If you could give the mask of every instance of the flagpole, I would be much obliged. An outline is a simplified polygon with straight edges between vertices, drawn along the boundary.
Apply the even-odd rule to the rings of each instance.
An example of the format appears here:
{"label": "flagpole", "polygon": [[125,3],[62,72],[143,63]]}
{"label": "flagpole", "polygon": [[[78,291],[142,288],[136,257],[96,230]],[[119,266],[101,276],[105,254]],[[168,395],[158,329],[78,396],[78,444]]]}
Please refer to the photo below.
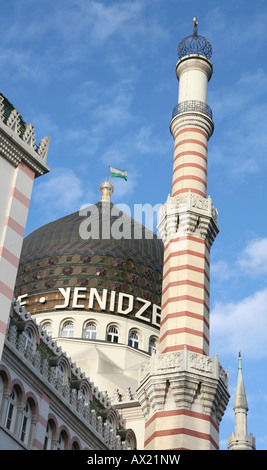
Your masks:
{"label": "flagpole", "polygon": [[108,181],[109,183],[110,170],[110,165],[108,168]]}

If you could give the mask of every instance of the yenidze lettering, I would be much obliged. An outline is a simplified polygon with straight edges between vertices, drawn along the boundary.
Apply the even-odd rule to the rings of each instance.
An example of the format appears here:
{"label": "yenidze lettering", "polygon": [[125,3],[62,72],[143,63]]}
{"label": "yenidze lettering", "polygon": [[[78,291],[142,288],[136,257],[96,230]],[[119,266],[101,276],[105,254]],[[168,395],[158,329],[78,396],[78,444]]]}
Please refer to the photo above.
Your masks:
{"label": "yenidze lettering", "polygon": [[[65,288],[57,288],[62,296],[63,303],[55,305],[55,310],[64,309],[69,307],[75,309],[83,309],[87,308],[91,310],[94,308],[95,301],[97,304],[97,308],[103,311],[108,311],[124,315],[128,315],[135,310],[135,316],[138,320],[142,320],[146,322],[159,327],[160,325],[161,313],[161,309],[158,305],[154,304],[150,301],[129,294],[103,289],[100,293],[96,288],[76,287],[74,288],[69,287]],[[17,298],[20,300],[27,298],[27,294]],[[45,302],[45,298],[43,296],[41,304]],[[23,301],[22,304],[25,305],[27,301]],[[89,299],[87,295],[85,295],[89,293]],[[148,312],[149,316],[146,315]]]}

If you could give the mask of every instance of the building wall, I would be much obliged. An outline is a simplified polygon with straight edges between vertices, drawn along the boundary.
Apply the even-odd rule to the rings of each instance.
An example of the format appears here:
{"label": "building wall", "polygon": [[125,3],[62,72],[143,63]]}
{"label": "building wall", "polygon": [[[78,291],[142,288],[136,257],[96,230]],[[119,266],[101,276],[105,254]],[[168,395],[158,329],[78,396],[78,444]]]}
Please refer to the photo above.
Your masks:
{"label": "building wall", "polygon": [[[71,449],[75,442],[76,449],[127,449],[129,445],[136,445],[135,435],[131,430],[132,442],[120,439],[120,431],[127,432],[118,413],[110,405],[110,401],[106,393],[102,394],[96,386],[85,377],[80,368],[63,354],[61,349],[31,318],[22,307],[16,304],[14,313],[9,326],[3,351],[3,356],[0,365],[0,427],[3,437],[0,441],[1,450],[19,448],[40,450],[44,448],[48,423],[51,423],[52,438],[47,449]],[[65,444],[63,448],[60,444],[60,434],[65,435]],[[30,329],[33,334],[30,341],[28,333]],[[25,434],[22,433],[26,418]],[[87,395],[82,394],[82,390],[87,390]],[[12,397],[15,390],[16,398]],[[14,405],[12,415],[10,411]],[[64,374],[61,373],[64,368]]]}

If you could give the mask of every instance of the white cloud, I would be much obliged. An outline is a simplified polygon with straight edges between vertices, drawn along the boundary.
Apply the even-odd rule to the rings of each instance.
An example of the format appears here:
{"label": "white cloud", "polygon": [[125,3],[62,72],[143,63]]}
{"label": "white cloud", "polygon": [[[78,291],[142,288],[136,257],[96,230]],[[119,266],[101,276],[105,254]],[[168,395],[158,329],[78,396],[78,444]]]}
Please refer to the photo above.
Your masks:
{"label": "white cloud", "polygon": [[221,260],[216,261],[218,262],[211,263],[211,279],[215,278],[216,280],[223,281],[228,279],[231,277],[232,271],[227,261]]}
{"label": "white cloud", "polygon": [[149,125],[145,125],[139,129],[135,140],[137,149],[139,151],[143,154],[153,154],[154,157],[157,154],[164,154],[168,148],[170,144],[169,139],[166,143],[157,133],[154,128],[154,126]]}
{"label": "white cloud", "polygon": [[250,241],[239,257],[238,263],[242,270],[251,275],[256,276],[267,273],[267,238],[261,238],[263,239],[258,239]]}
{"label": "white cloud", "polygon": [[[54,168],[54,172],[44,176],[39,183],[38,179],[35,188],[34,186],[32,201],[35,208],[37,206],[42,214],[44,222],[48,220],[54,220],[58,217],[78,210],[84,201],[84,195],[83,186],[81,180],[72,170],[65,168]],[[86,198],[90,198],[90,195],[87,190]],[[96,200],[95,199],[92,194],[92,200]]]}
{"label": "white cloud", "polygon": [[212,344],[216,345],[216,349],[215,353],[227,355],[235,355],[240,348],[244,355],[253,358],[261,358],[267,356],[267,288],[236,302],[222,303],[216,303],[211,313],[211,329],[212,335],[211,340]]}

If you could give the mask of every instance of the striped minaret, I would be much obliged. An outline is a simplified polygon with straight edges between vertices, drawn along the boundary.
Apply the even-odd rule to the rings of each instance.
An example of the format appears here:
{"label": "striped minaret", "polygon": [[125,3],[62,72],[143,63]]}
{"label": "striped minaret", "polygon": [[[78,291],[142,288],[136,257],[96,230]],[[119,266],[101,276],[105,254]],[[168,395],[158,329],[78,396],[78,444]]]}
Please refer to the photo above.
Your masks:
{"label": "striped minaret", "polygon": [[189,350],[206,355],[209,355],[209,311],[210,247],[218,231],[217,224],[217,213],[211,204],[211,200],[206,198],[207,182],[207,159],[208,141],[213,132],[212,114],[207,102],[207,86],[212,74],[212,65],[209,59],[211,52],[211,48],[205,39],[206,51],[194,50],[188,54],[187,41],[192,46],[200,44],[195,22],[194,35],[182,42],[178,50],[180,59],[176,67],[176,72],[179,83],[179,91],[178,104],[174,109],[170,129],[174,139],[174,149],[172,195],[163,208],[158,229],[165,244],[165,252],[162,293],[162,316],[160,346],[162,352],[174,351],[183,349],[185,345]]}
{"label": "striped minaret", "polygon": [[182,41],[178,48],[179,61],[176,66],[176,72],[179,83],[178,103],[173,112],[170,128],[174,141],[174,149],[172,191],[160,212],[158,229],[165,246],[162,291],[162,304],[159,349],[140,373],[139,397],[146,421],[145,436],[145,450],[166,449],[219,449],[219,424],[229,399],[228,390],[228,376],[219,363],[216,355],[214,359],[209,356],[209,336],[210,314],[209,310],[210,286],[210,249],[218,232],[217,219],[217,212],[207,194],[207,159],[208,141],[213,132],[212,113],[207,103],[207,86],[212,75],[211,46],[207,39],[198,35],[196,18],[193,34]]}
{"label": "striped minaret", "polygon": [[11,305],[25,228],[31,196],[34,178],[49,171],[46,163],[49,141],[48,137],[42,140],[39,146],[35,146],[35,132],[32,124],[26,125],[19,113],[4,96],[0,94],[0,359],[1,359],[5,336]]}

